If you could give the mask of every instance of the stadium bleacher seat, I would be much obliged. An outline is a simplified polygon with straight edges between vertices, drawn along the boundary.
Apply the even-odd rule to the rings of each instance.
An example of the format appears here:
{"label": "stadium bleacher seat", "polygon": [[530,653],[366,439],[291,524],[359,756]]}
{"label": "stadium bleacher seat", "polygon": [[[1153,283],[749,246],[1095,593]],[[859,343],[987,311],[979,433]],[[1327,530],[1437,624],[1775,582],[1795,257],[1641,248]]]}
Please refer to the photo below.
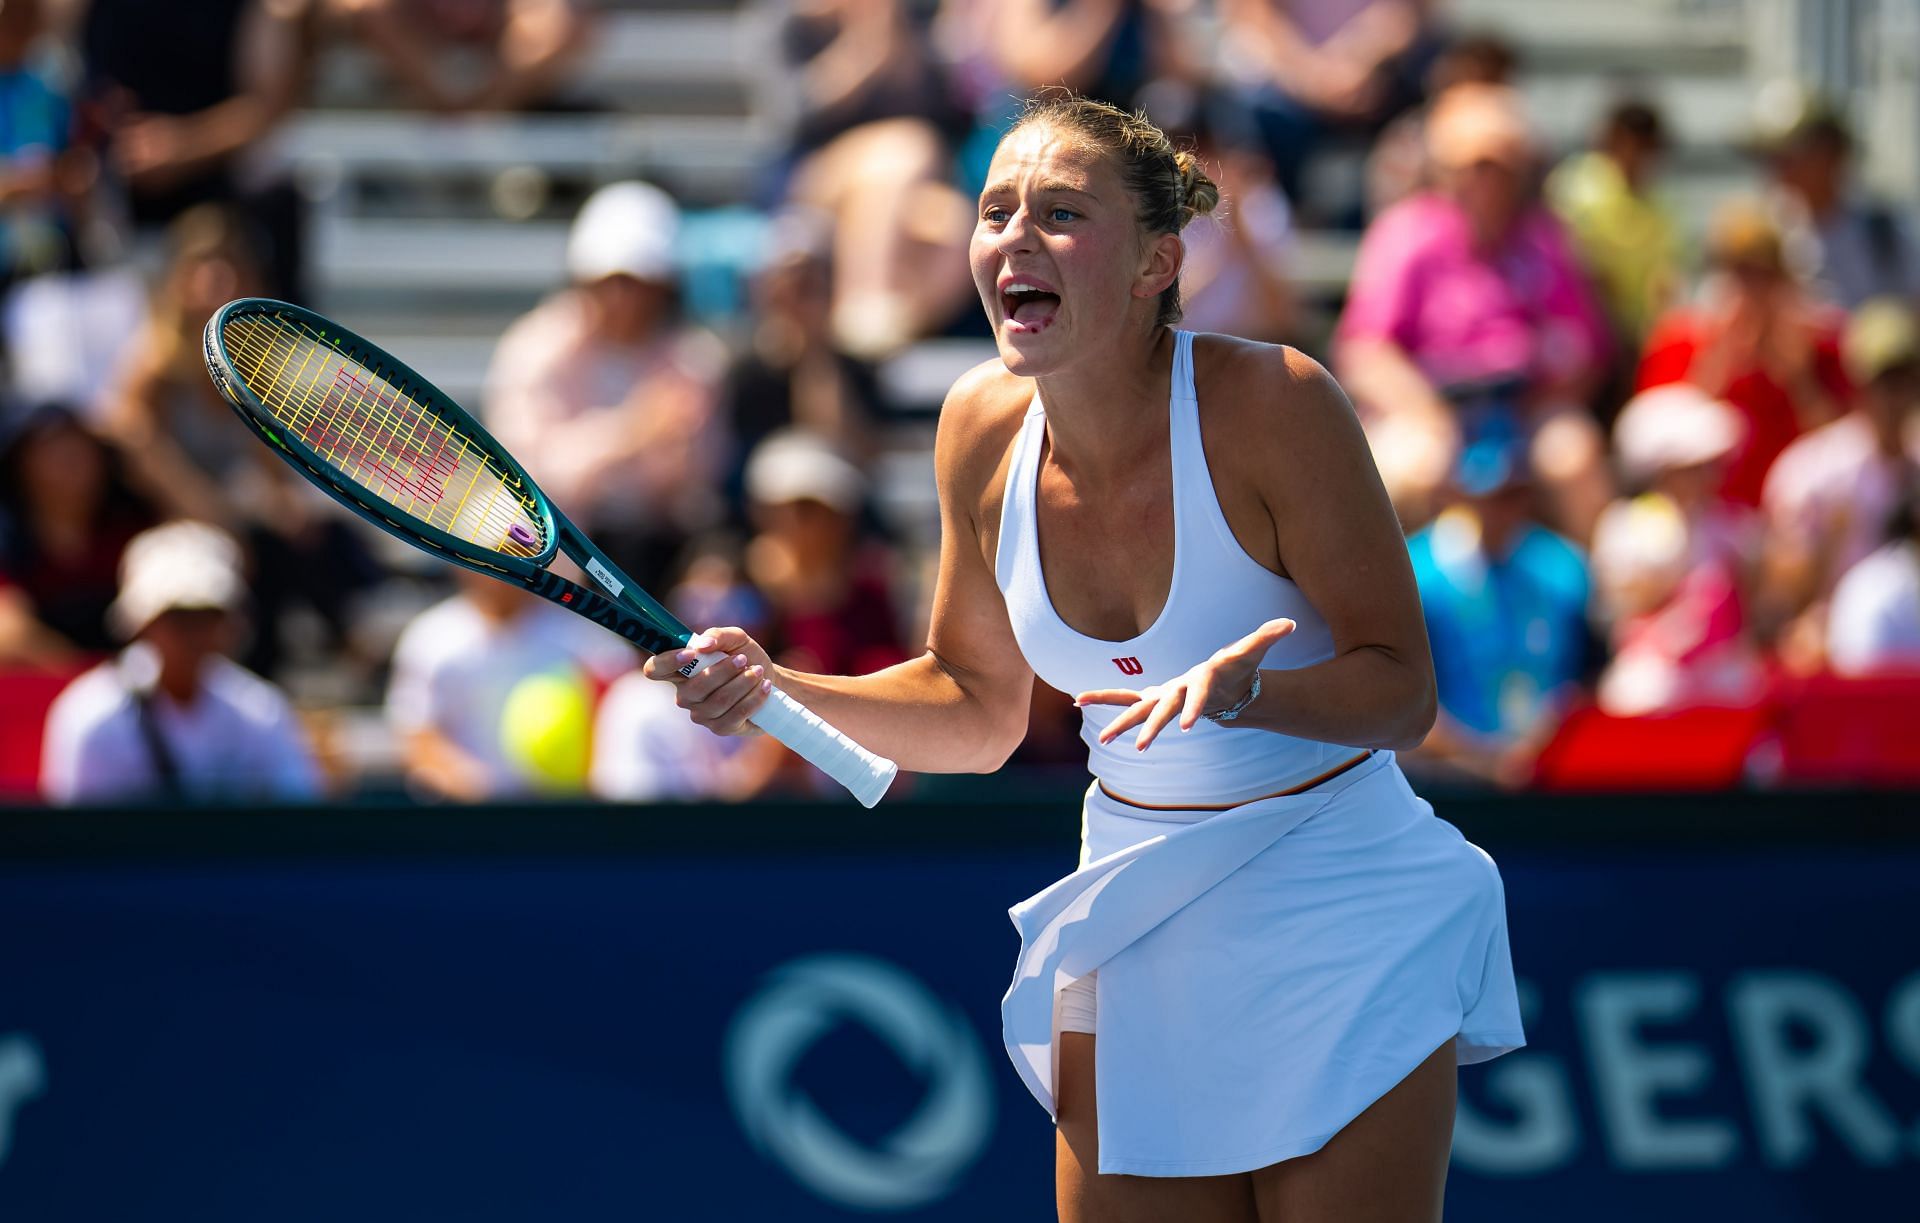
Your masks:
{"label": "stadium bleacher seat", "polygon": [[1537,762],[1535,784],[1539,789],[1562,792],[1665,791],[1705,791],[1738,787],[1747,776],[1750,754],[1771,726],[1775,713],[1769,704],[1745,708],[1696,708],[1659,716],[1617,717],[1591,707],[1578,710],[1568,717]]}
{"label": "stadium bleacher seat", "polygon": [[45,717],[51,703],[73,678],[73,674],[38,671],[0,671],[0,800],[31,800],[38,795],[38,775]]}
{"label": "stadium bleacher seat", "polygon": [[1797,683],[1780,704],[1777,728],[1779,782],[1792,786],[1920,786],[1920,672],[1862,678],[1819,676]]}

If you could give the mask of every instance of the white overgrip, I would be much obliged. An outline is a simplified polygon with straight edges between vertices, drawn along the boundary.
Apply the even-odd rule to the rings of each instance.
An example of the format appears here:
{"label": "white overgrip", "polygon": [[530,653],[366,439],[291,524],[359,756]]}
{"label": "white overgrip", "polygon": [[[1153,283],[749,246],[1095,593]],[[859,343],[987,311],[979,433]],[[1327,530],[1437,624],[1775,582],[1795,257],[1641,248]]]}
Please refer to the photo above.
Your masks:
{"label": "white overgrip", "polygon": [[[775,686],[766,704],[748,720],[846,788],[865,807],[875,807],[898,772],[895,762],[868,751]],[[696,674],[727,655],[718,652],[702,655],[682,673]]]}

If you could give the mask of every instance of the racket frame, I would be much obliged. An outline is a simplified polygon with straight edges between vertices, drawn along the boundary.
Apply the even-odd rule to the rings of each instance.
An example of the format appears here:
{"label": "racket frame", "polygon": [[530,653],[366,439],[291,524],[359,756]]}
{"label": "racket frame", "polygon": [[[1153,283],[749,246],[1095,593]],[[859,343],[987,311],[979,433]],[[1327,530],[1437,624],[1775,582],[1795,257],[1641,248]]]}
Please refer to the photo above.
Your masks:
{"label": "racket frame", "polygon": [[[295,305],[266,298],[241,298],[218,309],[202,334],[207,366],[223,396],[238,409],[237,414],[256,435],[309,474],[311,482],[361,519],[403,541],[429,547],[453,563],[493,577],[508,579],[617,633],[651,654],[679,650],[691,640],[691,631],[619,569],[610,558],[556,508],[513,456],[472,416],[411,367],[325,317]],[[545,547],[523,558],[473,544],[401,511],[356,484],[282,423],[249,387],[227,350],[224,329],[236,316],[277,315],[310,328],[319,341],[410,395],[422,411],[444,418],[494,465],[544,531]],[[592,590],[553,572],[548,566],[562,551],[583,568],[601,589]]]}

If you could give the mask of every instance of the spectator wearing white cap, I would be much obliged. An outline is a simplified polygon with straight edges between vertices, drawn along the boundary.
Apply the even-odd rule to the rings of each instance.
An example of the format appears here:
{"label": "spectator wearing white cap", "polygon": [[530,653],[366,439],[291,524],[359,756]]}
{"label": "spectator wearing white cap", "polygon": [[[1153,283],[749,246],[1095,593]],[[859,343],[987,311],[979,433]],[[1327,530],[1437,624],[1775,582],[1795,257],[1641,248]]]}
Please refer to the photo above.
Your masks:
{"label": "spectator wearing white cap", "polygon": [[1768,473],[1761,497],[1769,534],[1765,581],[1769,603],[1788,624],[1780,639],[1781,658],[1796,672],[1810,672],[1822,666],[1825,610],[1839,577],[1876,550],[1909,482],[1920,469],[1920,330],[1910,303],[1886,297],[1864,304],[1847,326],[1840,349],[1846,373],[1858,390],[1847,414],[1796,439],[1781,454]]}
{"label": "spectator wearing white cap", "polygon": [[716,438],[714,403],[726,356],[715,338],[676,320],[678,209],[664,191],[643,182],[619,182],[590,196],[573,224],[567,247],[567,270],[572,282],[510,327],[496,350],[485,384],[485,415],[497,435],[559,504],[642,583],[658,580],[681,540],[716,515],[718,474],[725,456]]}
{"label": "spectator wearing white cap", "polygon": [[124,652],[80,676],[55,701],[49,712],[43,752],[42,790],[49,801],[60,804],[112,802],[249,802],[314,799],[321,788],[317,767],[289,701],[277,688],[227,658],[237,638],[237,610],[246,599],[238,544],[227,534],[202,522],[176,521],[143,532],[130,541],[122,561],[120,594],[108,613],[115,631],[133,642]]}
{"label": "spectator wearing white cap", "polygon": [[745,485],[756,532],[745,551],[747,576],[769,601],[769,628],[764,640],[776,658],[786,665],[845,674],[865,674],[905,658],[886,549],[860,537],[859,517],[868,487],[863,473],[825,442],[801,430],[789,430],[772,435],[755,450],[746,466]]}
{"label": "spectator wearing white cap", "polygon": [[1744,704],[1758,698],[1762,675],[1750,619],[1750,599],[1761,540],[1756,514],[1723,495],[1726,466],[1742,445],[1746,425],[1739,411],[1696,387],[1681,382],[1642,392],[1627,404],[1615,424],[1614,442],[1624,484],[1640,492],[1607,506],[1596,525],[1590,559],[1600,614],[1609,625],[1613,659],[1599,680],[1598,701],[1609,712],[1630,715],[1701,704]]}

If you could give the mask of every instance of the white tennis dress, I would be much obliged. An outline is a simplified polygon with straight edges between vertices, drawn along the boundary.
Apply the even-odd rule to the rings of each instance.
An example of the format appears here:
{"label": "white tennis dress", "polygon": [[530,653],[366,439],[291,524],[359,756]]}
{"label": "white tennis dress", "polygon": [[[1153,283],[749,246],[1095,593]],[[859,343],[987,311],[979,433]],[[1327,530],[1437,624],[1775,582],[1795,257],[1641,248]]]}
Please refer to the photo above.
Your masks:
{"label": "white tennis dress", "polygon": [[[1171,728],[1140,754],[1127,734],[1103,748],[1096,736],[1121,710],[1090,706],[1082,727],[1097,783],[1087,791],[1080,869],[1010,910],[1023,943],[1003,1009],[1005,1046],[1024,1082],[1052,1114],[1060,991],[1092,975],[1097,997],[1096,1069],[1101,1171],[1161,1177],[1244,1172],[1314,1151],[1450,1039],[1462,1064],[1486,1060],[1524,1044],[1508,947],[1502,887],[1494,863],[1413,793],[1387,751],[1297,796],[1261,799],[1326,773],[1357,754],[1352,748],[1201,721],[1190,733]],[[1311,666],[1334,653],[1327,624],[1295,586],[1249,558],[1220,511],[1202,447],[1189,332],[1178,332],[1169,400],[1176,547],[1171,590],[1159,618],[1142,634],[1124,643],[1088,638],[1064,624],[1046,591],[1035,524],[1035,491],[1046,420],[1037,395],[1013,448],[995,568],[1022,652],[1041,679],[1063,692],[1145,686],[1174,677],[1275,616],[1299,625],[1265,655],[1265,670]],[[1237,805],[1224,812],[1143,810],[1111,799],[1109,792],[1155,807]]]}

